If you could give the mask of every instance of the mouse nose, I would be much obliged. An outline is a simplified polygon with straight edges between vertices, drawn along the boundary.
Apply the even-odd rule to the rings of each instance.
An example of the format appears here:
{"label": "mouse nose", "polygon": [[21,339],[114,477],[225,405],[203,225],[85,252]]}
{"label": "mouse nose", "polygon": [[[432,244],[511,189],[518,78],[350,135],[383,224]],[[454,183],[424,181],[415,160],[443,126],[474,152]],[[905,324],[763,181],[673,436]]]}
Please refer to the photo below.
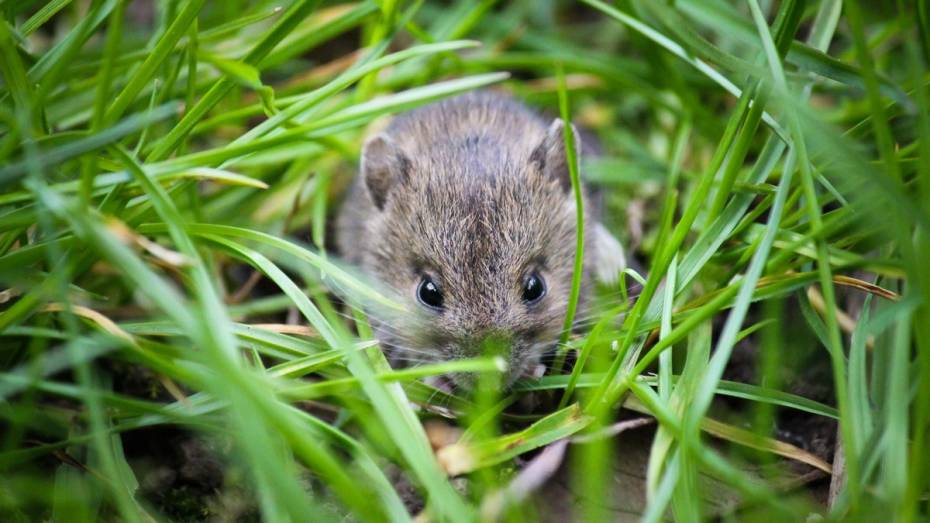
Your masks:
{"label": "mouse nose", "polygon": [[461,344],[464,353],[470,357],[493,356],[502,356],[506,357],[509,353],[512,342],[512,336],[507,332],[500,329],[490,328],[476,331],[464,339]]}

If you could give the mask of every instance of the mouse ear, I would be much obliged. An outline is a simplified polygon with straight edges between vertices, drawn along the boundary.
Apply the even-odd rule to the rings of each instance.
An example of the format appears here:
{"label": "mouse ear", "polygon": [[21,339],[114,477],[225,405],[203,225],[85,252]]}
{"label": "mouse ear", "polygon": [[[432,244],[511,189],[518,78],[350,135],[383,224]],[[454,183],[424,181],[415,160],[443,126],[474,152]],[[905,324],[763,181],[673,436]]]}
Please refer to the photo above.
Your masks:
{"label": "mouse ear", "polygon": [[[571,188],[571,181],[564,137],[564,123],[562,119],[557,118],[550,125],[543,140],[530,155],[530,162],[535,163],[543,174],[551,179],[558,181],[563,189],[568,192]],[[576,157],[580,157],[581,151],[580,137],[576,128],[572,125],[572,134],[574,138]]]}
{"label": "mouse ear", "polygon": [[361,171],[365,184],[374,203],[379,210],[383,209],[389,193],[394,186],[405,181],[407,177],[410,163],[403,151],[387,136],[383,134],[379,134],[368,140],[363,148],[361,163]]}

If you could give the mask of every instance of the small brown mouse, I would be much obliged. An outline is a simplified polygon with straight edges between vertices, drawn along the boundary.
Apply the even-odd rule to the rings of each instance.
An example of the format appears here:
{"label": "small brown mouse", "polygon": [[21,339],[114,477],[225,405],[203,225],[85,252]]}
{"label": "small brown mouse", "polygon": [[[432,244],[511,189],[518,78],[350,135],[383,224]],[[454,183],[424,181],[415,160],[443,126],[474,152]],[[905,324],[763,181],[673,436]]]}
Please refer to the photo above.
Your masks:
{"label": "small brown mouse", "polygon": [[[336,224],[337,246],[344,258],[395,291],[409,305],[410,314],[383,315],[369,310],[376,335],[394,362],[442,361],[479,356],[484,340],[501,340],[509,347],[505,386],[537,369],[542,355],[556,346],[565,317],[571,289],[576,240],[576,208],[567,159],[561,118],[548,122],[512,98],[480,91],[435,103],[395,117],[386,130],[369,139],[363,147],[360,170],[341,208]],[[621,246],[596,219],[585,189],[585,244],[579,316],[595,275],[607,280],[615,279],[625,263]],[[453,375],[456,385],[469,385],[470,375]],[[576,151],[583,150],[576,131]]]}

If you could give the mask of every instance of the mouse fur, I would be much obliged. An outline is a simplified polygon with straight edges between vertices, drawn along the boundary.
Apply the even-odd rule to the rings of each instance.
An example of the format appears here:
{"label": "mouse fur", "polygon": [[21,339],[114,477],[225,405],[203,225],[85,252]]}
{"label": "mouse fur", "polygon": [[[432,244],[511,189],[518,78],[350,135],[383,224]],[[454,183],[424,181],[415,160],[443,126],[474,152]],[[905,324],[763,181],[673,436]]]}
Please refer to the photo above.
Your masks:
{"label": "mouse fur", "polygon": [[[508,367],[505,385],[536,370],[543,354],[555,347],[564,321],[571,288],[576,239],[576,213],[561,120],[547,121],[514,99],[480,91],[440,101],[395,117],[385,130],[368,139],[362,150],[360,170],[343,203],[336,222],[336,244],[343,258],[394,291],[411,312],[404,314],[382,314],[369,310],[375,334],[395,364],[441,361],[480,356],[484,342],[492,338],[503,343]],[[578,317],[582,312],[595,275],[603,279],[615,278],[624,265],[621,246],[597,221],[584,189],[585,248]],[[440,290],[442,307],[431,307],[416,298],[426,277]],[[529,304],[524,288],[530,276],[543,280],[544,296]],[[467,375],[451,376],[458,385],[467,385],[473,379]],[[583,151],[576,131],[576,151]]]}

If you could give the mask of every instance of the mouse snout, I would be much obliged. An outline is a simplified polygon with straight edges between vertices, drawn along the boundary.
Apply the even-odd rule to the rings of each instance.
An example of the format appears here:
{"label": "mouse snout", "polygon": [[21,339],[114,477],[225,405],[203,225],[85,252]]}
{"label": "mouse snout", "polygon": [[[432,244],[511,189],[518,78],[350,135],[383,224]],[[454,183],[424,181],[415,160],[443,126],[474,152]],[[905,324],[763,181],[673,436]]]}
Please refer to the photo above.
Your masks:
{"label": "mouse snout", "polygon": [[506,358],[510,352],[511,345],[513,340],[511,334],[503,330],[490,328],[492,329],[477,329],[473,331],[459,341],[459,348],[466,357],[501,356]]}

